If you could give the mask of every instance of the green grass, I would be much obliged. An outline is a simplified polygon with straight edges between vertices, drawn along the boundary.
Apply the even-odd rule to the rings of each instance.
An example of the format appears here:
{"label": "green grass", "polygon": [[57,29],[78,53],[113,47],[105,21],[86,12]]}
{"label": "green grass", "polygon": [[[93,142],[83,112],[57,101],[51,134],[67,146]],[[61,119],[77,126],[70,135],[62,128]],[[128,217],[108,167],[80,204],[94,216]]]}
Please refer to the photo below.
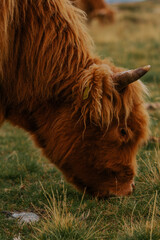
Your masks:
{"label": "green grass", "polygon": [[[32,142],[26,133],[6,123],[0,130],[0,240],[11,240],[20,233],[21,239],[30,240],[34,239],[45,240],[55,239],[72,240],[84,239],[129,240],[146,240],[151,239],[156,240],[160,240],[160,150],[158,144],[151,143],[141,149],[138,155],[138,174],[136,178],[136,191],[129,197],[120,198],[116,196],[106,200],[99,200],[79,193],[64,181],[62,176],[49,161],[43,158],[39,150],[35,148]],[[151,71],[142,79],[149,89],[150,95],[146,101],[160,101],[160,77],[159,73],[160,55],[160,20],[156,15],[160,8],[157,1],[147,2],[143,3],[116,5],[117,11],[117,19],[116,23],[110,26],[98,26],[95,21],[88,27],[96,43],[96,51],[103,57],[109,57],[113,60],[115,64],[128,68],[133,68],[148,64],[152,65]],[[41,218],[40,222],[35,224],[20,225],[14,220],[9,220],[1,211],[32,211],[39,214]],[[151,133],[155,136],[160,136],[160,112],[151,112]]]}

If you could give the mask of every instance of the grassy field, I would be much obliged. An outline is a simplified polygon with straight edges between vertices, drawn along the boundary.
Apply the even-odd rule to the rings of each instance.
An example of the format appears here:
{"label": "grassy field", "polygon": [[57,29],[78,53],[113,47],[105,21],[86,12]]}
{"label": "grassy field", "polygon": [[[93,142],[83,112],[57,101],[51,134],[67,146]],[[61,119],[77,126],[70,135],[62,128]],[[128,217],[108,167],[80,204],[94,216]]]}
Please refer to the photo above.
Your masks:
{"label": "grassy field", "polygon": [[[107,200],[99,200],[79,193],[64,181],[62,176],[47,160],[43,158],[26,133],[19,129],[14,128],[6,123],[0,130],[0,240],[10,240],[20,234],[21,239],[28,240],[36,239],[41,240],[88,240],[100,239],[113,240],[160,240],[160,150],[158,144],[150,143],[139,151],[138,156],[138,175],[136,178],[136,190],[133,195],[124,198],[114,197]],[[115,64],[128,68],[133,68],[149,64],[153,66],[150,73],[143,78],[149,90],[150,94],[146,101],[160,101],[160,2],[151,0],[147,2],[116,5],[114,7],[116,11],[117,18],[115,24],[108,26],[101,26],[95,21],[89,25],[89,30],[95,41],[96,49],[97,53],[103,57],[108,57],[112,59]],[[3,211],[33,211],[41,216],[39,223],[23,225],[18,224],[17,220],[11,220],[7,218]],[[151,134],[154,136],[160,136],[160,112],[151,112]]]}

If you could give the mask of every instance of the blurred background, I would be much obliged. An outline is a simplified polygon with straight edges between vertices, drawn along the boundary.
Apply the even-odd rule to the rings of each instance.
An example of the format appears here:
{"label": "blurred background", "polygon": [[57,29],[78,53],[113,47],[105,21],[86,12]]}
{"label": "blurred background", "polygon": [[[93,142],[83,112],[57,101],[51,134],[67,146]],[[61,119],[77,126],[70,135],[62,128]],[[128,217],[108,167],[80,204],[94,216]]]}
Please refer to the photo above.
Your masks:
{"label": "blurred background", "polygon": [[124,3],[131,2],[135,2],[142,1],[146,1],[144,0],[107,0],[109,1],[105,1],[112,4],[113,3],[119,3],[126,2]]}
{"label": "blurred background", "polygon": [[96,47],[96,51],[102,58],[109,57],[116,65],[121,66],[127,68],[137,68],[137,67],[150,64],[151,66],[151,70],[142,80],[147,84],[150,94],[148,101],[160,101],[160,1],[158,0],[145,1],[123,0],[108,0],[107,3],[118,2],[120,3],[108,4],[108,5],[114,12],[114,21],[110,23],[106,23],[101,21],[97,18],[93,18],[88,25],[90,33],[94,40]]}

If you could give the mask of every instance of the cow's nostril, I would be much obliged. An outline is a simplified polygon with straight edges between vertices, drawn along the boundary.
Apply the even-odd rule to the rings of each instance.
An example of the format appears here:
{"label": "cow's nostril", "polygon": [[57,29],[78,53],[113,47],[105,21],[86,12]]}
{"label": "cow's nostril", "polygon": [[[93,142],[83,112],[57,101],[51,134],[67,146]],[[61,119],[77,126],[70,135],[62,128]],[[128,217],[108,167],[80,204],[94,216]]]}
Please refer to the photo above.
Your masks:
{"label": "cow's nostril", "polygon": [[133,181],[132,186],[133,190],[135,190],[135,183]]}
{"label": "cow's nostril", "polygon": [[132,194],[135,190],[135,183],[134,182],[131,184],[132,188]]}
{"label": "cow's nostril", "polygon": [[130,196],[133,192],[133,190],[132,190],[128,192],[127,195],[128,196]]}
{"label": "cow's nostril", "polygon": [[135,191],[135,183],[134,182],[129,186],[131,186],[131,190],[129,191],[127,195],[129,196],[130,195]]}

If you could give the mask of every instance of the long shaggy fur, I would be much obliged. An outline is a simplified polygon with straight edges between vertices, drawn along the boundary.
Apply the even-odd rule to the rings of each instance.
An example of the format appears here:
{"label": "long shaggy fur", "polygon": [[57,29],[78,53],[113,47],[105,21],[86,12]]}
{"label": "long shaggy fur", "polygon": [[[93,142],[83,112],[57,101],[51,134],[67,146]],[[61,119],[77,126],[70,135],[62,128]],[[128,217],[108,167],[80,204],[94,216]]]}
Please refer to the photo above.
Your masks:
{"label": "long shaggy fur", "polygon": [[[112,194],[125,195],[131,192],[133,179],[136,172],[136,154],[139,144],[147,139],[148,129],[148,117],[143,104],[143,93],[145,88],[140,81],[132,84],[120,93],[116,89],[116,84],[112,78],[113,74],[122,70],[106,60],[102,60],[93,54],[93,44],[85,29],[83,12],[75,7],[67,0],[1,0],[0,5],[0,124],[7,120],[31,133],[34,140],[44,153],[63,173],[68,181],[81,190],[85,189],[93,195],[104,196]],[[87,89],[87,97],[85,95]]]}

